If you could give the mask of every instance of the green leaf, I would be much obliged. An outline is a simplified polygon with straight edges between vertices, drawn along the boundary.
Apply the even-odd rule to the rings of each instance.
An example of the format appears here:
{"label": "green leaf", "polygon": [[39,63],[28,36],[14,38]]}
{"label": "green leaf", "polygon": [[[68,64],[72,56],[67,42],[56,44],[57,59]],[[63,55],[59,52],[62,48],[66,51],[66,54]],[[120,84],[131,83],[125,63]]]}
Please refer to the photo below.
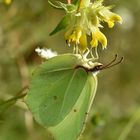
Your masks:
{"label": "green leaf", "polygon": [[31,84],[29,92],[27,96],[26,102],[33,115],[37,122],[43,126],[48,128],[48,130],[52,133],[55,140],[76,140],[80,135],[83,129],[87,115],[87,111],[88,113],[95,94],[97,83],[96,77],[90,72],[87,72],[84,68],[75,66],[83,65],[83,63],[79,57],[75,55],[68,54],[66,55],[61,55],[50,59],[41,65],[34,73],[31,80]]}
{"label": "green leaf", "polygon": [[63,10],[65,9],[61,6],[62,5],[58,6],[54,4],[50,1],[48,0],[48,2],[53,8]]}
{"label": "green leaf", "polygon": [[54,35],[55,34],[61,30],[66,28],[69,24],[69,20],[71,20],[68,18],[71,18],[67,15],[63,17],[61,21],[60,21],[56,27],[50,34],[50,35]]}
{"label": "green leaf", "polygon": [[57,9],[64,10],[68,13],[73,12],[75,9],[76,11],[76,8],[74,4],[66,4],[59,1],[54,1],[58,4],[56,5],[54,4],[50,1],[47,2],[54,8]]}
{"label": "green leaf", "polygon": [[65,10],[67,10],[67,6],[68,4],[63,3],[59,1],[57,1],[58,5],[60,5],[60,7],[61,7]]}

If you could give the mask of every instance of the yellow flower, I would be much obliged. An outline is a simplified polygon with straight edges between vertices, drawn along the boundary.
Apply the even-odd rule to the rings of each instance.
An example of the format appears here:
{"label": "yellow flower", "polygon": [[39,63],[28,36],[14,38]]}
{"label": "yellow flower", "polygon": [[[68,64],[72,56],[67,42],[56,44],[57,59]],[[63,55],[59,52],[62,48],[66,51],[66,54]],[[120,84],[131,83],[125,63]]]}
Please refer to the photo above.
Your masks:
{"label": "yellow flower", "polygon": [[105,49],[107,45],[107,40],[104,34],[99,30],[98,30],[94,32],[92,32],[92,39],[90,43],[91,45],[91,47],[97,47],[98,46],[98,42],[100,42],[102,46],[103,49]]}
{"label": "yellow flower", "polygon": [[119,15],[115,14],[111,16],[107,22],[110,29],[111,28],[113,27],[115,22],[117,22],[122,23],[122,19]]}
{"label": "yellow flower", "polygon": [[83,29],[79,26],[75,26],[77,27],[74,27],[70,29],[65,33],[65,37],[66,41],[68,44],[75,43],[77,45],[79,45],[79,49],[82,53],[83,52],[87,49],[87,38],[85,30],[84,32]]}
{"label": "yellow flower", "polygon": [[79,44],[80,37],[82,36],[82,30],[80,26],[77,26],[69,30],[65,33],[65,38],[68,44],[69,43],[74,43]]}
{"label": "yellow flower", "polygon": [[11,0],[4,0],[4,3],[8,5],[13,1]]}
{"label": "yellow flower", "polygon": [[86,48],[87,50],[87,37],[85,32],[83,32],[81,36],[79,42],[80,40],[80,43],[79,48],[82,53],[85,52]]}
{"label": "yellow flower", "polygon": [[108,23],[108,27],[110,28],[114,27],[114,23],[117,22],[122,23],[122,19],[120,15],[119,17],[119,15],[114,13],[110,11],[109,7],[105,7],[101,8],[98,12],[98,15],[101,20],[107,22]]}
{"label": "yellow flower", "polygon": [[[89,0],[88,3],[81,3],[81,5],[79,5],[79,9],[76,9],[72,11],[72,12],[68,14],[70,16],[69,21],[69,28],[67,27],[68,30],[66,31],[65,36],[66,41],[68,44],[69,45],[73,44],[80,50],[78,51],[83,53],[90,48],[93,48],[98,47],[99,42],[101,44],[103,49],[105,49],[107,46],[107,39],[105,35],[100,31],[100,28],[103,28],[102,24],[100,23],[105,22],[107,23],[109,28],[112,28],[116,22],[122,23],[122,19],[119,15],[112,12],[110,11],[111,7],[103,6],[103,0],[98,0],[93,3]],[[88,46],[89,42],[88,44],[87,36],[91,36],[92,40],[90,42],[90,46]]]}

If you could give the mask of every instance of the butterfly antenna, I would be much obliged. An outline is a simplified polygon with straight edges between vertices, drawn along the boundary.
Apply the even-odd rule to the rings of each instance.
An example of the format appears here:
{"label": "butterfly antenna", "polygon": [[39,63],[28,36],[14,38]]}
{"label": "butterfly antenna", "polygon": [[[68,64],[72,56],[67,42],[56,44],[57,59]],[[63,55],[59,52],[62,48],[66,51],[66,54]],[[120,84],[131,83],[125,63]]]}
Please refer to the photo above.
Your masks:
{"label": "butterfly antenna", "polygon": [[103,68],[107,67],[114,63],[116,60],[118,56],[116,53],[115,56],[113,60],[107,64],[102,67]]}
{"label": "butterfly antenna", "polygon": [[[124,59],[124,57],[121,57],[121,59],[115,63],[114,64],[112,63],[116,61],[116,59],[114,59],[114,61],[112,61],[108,64],[100,68],[100,70],[106,69],[112,67],[121,63],[122,63],[122,62]],[[115,57],[116,58],[116,54]]]}

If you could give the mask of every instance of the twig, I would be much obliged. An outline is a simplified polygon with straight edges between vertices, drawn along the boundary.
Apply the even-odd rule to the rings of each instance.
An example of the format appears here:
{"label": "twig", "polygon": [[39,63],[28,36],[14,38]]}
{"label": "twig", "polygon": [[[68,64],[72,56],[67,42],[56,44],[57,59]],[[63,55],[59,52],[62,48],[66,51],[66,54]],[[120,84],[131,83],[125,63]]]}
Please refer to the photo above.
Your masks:
{"label": "twig", "polygon": [[26,93],[22,93],[29,87],[27,86],[25,87],[16,94],[16,96],[11,98],[7,100],[2,102],[1,104],[0,102],[0,113],[1,113],[6,110],[6,109],[12,105],[14,105],[18,99],[20,99],[26,96],[27,95],[27,91]]}

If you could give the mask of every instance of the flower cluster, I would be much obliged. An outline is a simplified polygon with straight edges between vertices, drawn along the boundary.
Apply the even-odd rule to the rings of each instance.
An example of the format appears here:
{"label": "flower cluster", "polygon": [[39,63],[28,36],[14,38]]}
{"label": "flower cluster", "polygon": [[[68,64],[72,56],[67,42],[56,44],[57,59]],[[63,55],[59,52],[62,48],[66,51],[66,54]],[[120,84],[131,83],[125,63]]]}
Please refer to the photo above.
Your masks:
{"label": "flower cluster", "polygon": [[[101,43],[103,49],[107,47],[107,40],[106,36],[102,33],[100,29],[104,27],[100,24],[103,22],[105,22],[107,23],[109,28],[111,28],[113,27],[115,22],[123,23],[122,22],[122,18],[118,15],[110,11],[111,7],[109,7],[103,6],[103,0],[99,0],[93,3],[90,2],[85,5],[80,6],[82,7],[77,7],[80,8],[72,11],[74,12],[69,13],[70,15],[70,23],[66,30],[65,37],[66,41],[69,45],[73,45],[72,44],[77,47],[78,47],[79,51],[83,53],[89,48],[88,46],[91,48],[96,48],[100,42],[100,45]],[[89,37],[89,44],[88,44],[87,37]]]}

